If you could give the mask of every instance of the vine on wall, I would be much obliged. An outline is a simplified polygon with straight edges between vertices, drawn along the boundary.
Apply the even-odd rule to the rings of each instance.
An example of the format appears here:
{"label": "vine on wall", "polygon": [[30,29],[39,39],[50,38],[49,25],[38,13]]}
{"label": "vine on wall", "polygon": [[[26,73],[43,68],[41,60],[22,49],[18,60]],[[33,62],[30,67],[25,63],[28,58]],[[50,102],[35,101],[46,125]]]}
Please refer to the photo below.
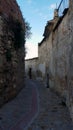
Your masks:
{"label": "vine on wall", "polygon": [[22,47],[24,46],[25,37],[25,33],[23,28],[22,27],[22,23],[19,23],[21,22],[17,20],[13,20],[11,17],[9,20],[9,28],[12,32],[14,36],[14,46],[15,50],[17,50]]}

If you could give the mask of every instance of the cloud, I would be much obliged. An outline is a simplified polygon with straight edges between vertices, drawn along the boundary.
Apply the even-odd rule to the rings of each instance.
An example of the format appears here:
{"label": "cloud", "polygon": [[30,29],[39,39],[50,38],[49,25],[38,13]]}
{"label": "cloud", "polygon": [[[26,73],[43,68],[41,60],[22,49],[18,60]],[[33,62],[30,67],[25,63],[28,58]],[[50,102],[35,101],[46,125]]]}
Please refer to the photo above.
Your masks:
{"label": "cloud", "polygon": [[28,44],[25,44],[26,51],[26,55],[25,59],[33,58],[38,56],[38,45],[30,43],[26,43]]}
{"label": "cloud", "polygon": [[34,9],[34,12],[32,12],[37,14],[35,15],[41,16],[39,17],[45,20],[49,19],[48,18],[48,14],[46,14],[42,11],[41,11],[38,9]]}
{"label": "cloud", "polygon": [[[33,13],[36,13],[41,19],[47,20],[49,18],[50,14],[53,16],[53,14],[54,12],[53,12],[56,7],[56,4],[54,3],[49,6],[44,6],[45,7],[40,9],[39,8],[35,8]],[[44,10],[50,11],[46,14]],[[53,13],[52,12],[53,12]]]}
{"label": "cloud", "polygon": [[27,0],[28,4],[31,4],[32,2],[32,0]]}
{"label": "cloud", "polygon": [[38,14],[40,17],[41,18],[45,20],[49,19],[48,18],[48,14],[46,14],[39,12]]}
{"label": "cloud", "polygon": [[37,9],[34,9],[34,13],[39,13],[39,9],[35,8]]}
{"label": "cloud", "polygon": [[49,10],[52,10],[56,8],[56,4],[51,4],[49,8]]}

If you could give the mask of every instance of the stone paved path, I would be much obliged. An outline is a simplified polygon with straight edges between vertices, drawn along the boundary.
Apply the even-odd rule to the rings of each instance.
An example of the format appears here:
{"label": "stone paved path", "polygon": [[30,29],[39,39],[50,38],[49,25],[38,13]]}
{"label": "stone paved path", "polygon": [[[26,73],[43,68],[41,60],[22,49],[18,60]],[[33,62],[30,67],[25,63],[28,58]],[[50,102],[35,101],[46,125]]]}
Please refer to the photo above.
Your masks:
{"label": "stone paved path", "polygon": [[17,97],[5,105],[0,109],[0,130],[25,130],[31,121],[37,114],[38,110],[38,100],[37,91],[34,83],[33,83],[29,81],[26,82],[26,87],[21,91]]}
{"label": "stone paved path", "polygon": [[36,83],[39,94],[39,113],[37,117],[29,127],[27,130],[73,130],[73,124],[70,117],[68,110],[68,108],[66,106],[62,105],[61,100],[62,99],[55,94],[55,93],[50,90],[49,89],[49,88],[44,87],[42,83],[38,84],[35,80],[35,84]]}
{"label": "stone paved path", "polygon": [[37,81],[30,80],[26,80],[26,86],[15,99],[3,106],[0,110],[0,130],[73,130],[73,126],[70,117],[67,107],[62,105],[61,102],[61,98],[60,98],[54,93],[47,88],[41,83],[40,83]]}

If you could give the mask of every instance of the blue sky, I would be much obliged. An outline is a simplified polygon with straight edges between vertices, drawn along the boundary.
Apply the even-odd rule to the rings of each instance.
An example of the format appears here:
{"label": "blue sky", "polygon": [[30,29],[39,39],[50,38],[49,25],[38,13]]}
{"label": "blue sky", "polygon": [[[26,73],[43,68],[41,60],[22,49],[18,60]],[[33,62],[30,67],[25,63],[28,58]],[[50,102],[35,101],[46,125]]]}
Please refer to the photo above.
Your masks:
{"label": "blue sky", "polygon": [[[31,29],[32,35],[30,39],[27,39],[26,43],[26,47],[29,54],[30,48],[36,48],[38,47],[37,46],[37,44],[42,40],[45,26],[47,22],[48,21],[53,18],[54,10],[56,7],[57,5],[57,8],[61,0],[17,0],[18,3],[22,12],[23,16],[26,20],[27,21],[28,21],[31,27]],[[32,57],[32,56],[28,55],[30,56],[26,56],[30,58]],[[35,53],[38,53],[37,52],[37,49],[36,49]],[[33,47],[29,47],[29,48],[28,50],[28,46],[31,46]],[[32,54],[30,55],[32,55],[35,57],[35,55],[34,53],[34,55]]]}

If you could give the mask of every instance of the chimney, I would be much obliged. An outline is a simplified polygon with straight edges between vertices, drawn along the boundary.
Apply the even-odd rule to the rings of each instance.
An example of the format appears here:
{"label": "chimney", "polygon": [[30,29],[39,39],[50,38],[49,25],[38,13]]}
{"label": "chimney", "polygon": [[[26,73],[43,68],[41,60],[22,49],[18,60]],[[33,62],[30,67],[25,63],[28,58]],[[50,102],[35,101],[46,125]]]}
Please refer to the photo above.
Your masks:
{"label": "chimney", "polygon": [[59,18],[58,13],[58,9],[55,9],[54,12],[54,24],[56,24]]}
{"label": "chimney", "polygon": [[55,9],[54,12],[54,19],[58,18],[58,9]]}

